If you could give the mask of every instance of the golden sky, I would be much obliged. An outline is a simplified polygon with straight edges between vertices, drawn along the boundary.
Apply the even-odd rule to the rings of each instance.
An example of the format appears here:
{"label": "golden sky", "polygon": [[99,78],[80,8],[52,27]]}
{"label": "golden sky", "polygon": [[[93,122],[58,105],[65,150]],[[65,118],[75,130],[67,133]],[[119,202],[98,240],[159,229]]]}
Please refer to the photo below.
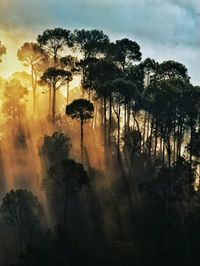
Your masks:
{"label": "golden sky", "polygon": [[28,68],[25,68],[21,62],[17,59],[17,51],[23,43],[29,41],[33,41],[33,38],[26,33],[24,32],[11,31],[5,32],[7,31],[0,30],[0,38],[1,42],[5,45],[7,50],[6,55],[3,55],[2,59],[2,63],[0,65],[0,76],[6,77],[6,78],[10,76],[13,72],[25,70],[28,72]]}

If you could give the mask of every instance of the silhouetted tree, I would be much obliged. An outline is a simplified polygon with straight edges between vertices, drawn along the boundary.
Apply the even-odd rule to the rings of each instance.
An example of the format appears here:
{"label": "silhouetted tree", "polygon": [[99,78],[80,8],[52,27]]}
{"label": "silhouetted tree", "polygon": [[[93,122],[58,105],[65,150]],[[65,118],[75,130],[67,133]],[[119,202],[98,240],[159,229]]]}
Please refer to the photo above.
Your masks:
{"label": "silhouetted tree", "polygon": [[24,66],[29,66],[31,69],[31,81],[33,93],[33,115],[35,114],[35,110],[36,92],[38,80],[38,70],[41,70],[41,68],[44,64],[45,63],[47,67],[48,65],[48,59],[47,55],[41,47],[36,43],[24,43],[20,48],[19,50],[18,48],[17,56],[20,61],[23,62]]}
{"label": "silhouetted tree", "polygon": [[32,192],[22,189],[12,190],[5,195],[2,200],[2,203],[0,208],[0,212],[3,218],[7,225],[11,227],[12,229],[16,230],[18,239],[18,244],[21,251],[24,247],[25,242],[31,241],[31,239],[40,227],[41,219],[44,213],[43,208],[36,196],[33,195]]}
{"label": "silhouetted tree", "polygon": [[[69,72],[69,79],[67,85],[67,106],[69,103],[69,86],[71,80],[72,82],[73,76],[74,74],[78,74],[80,72],[80,68],[78,66],[78,61],[77,57],[74,57],[70,55],[63,57],[60,59],[60,64],[63,69]],[[71,75],[71,79],[70,77]]]}
{"label": "silhouetted tree", "polygon": [[127,157],[130,161],[131,164],[133,161],[134,155],[141,152],[141,138],[142,140],[141,132],[132,128],[130,128],[126,131],[124,131],[123,137],[124,145],[124,149],[125,155],[129,155]]}
{"label": "silhouetted tree", "polygon": [[62,161],[68,158],[69,157],[70,145],[70,141],[68,136],[58,132],[54,132],[51,136],[47,135],[44,136],[44,139],[41,147],[39,152],[40,154],[47,164],[47,168],[51,167],[52,165]]}
{"label": "silhouetted tree", "polygon": [[71,104],[66,106],[66,114],[72,118],[72,119],[76,119],[80,121],[81,133],[81,161],[83,161],[83,124],[93,117],[94,108],[93,104],[89,101],[85,99],[76,99],[78,100],[74,100]]}
{"label": "silhouetted tree", "polygon": [[136,62],[141,60],[141,57],[142,55],[140,51],[140,46],[135,42],[126,38],[125,39],[117,40],[116,43],[117,51],[115,54],[115,60],[119,62],[122,68],[123,72],[125,72],[125,68],[131,64],[132,64],[132,62],[136,61]]}
{"label": "silhouetted tree", "polygon": [[40,46],[48,53],[51,58],[52,55],[53,59],[53,67],[57,67],[58,63],[58,57],[60,52],[66,47],[72,47],[73,45],[73,40],[71,34],[72,33],[68,30],[60,28],[57,28],[53,29],[48,29],[44,31],[41,35],[38,35],[37,40]]}
{"label": "silhouetted tree", "polygon": [[[90,63],[91,59],[94,59],[100,57],[104,54],[107,44],[108,46],[109,40],[108,36],[103,33],[103,31],[95,30],[87,30],[81,29],[83,30],[75,30],[74,33],[74,47],[82,53],[83,57],[80,61],[80,65],[82,69],[82,85],[84,89],[85,79],[88,63]],[[89,101],[90,99],[90,88],[89,90]]]}
{"label": "silhouetted tree", "polygon": [[[57,214],[58,223],[60,223],[68,229],[68,205],[70,197],[75,194],[80,192],[84,186],[88,187],[90,184],[90,180],[86,172],[81,164],[77,163],[73,160],[64,160],[54,165],[49,169],[48,174],[46,178],[42,180],[42,188],[45,192],[50,202],[55,214]],[[59,206],[57,205],[59,201]]]}
{"label": "silhouetted tree", "polygon": [[59,69],[52,67],[46,70],[41,77],[41,83],[48,84],[46,85],[50,86],[53,91],[52,104],[52,118],[53,126],[55,122],[56,106],[56,91],[58,90],[66,84],[71,80],[71,73],[62,69]]}
{"label": "silhouetted tree", "polygon": [[199,165],[200,163],[200,134],[199,130],[192,132],[192,137],[189,142],[187,146],[187,149],[190,155],[190,162],[192,166],[193,162],[196,166],[196,164]]}
{"label": "silhouetted tree", "polygon": [[110,145],[111,126],[112,116],[113,94],[114,87],[113,83],[115,79],[119,78],[122,74],[119,68],[111,61],[108,59],[104,58],[102,59],[90,61],[90,63],[88,64],[86,73],[85,78],[85,85],[83,85],[87,87],[91,90],[94,90],[98,98],[102,99],[101,104],[102,102],[102,109],[103,113],[102,115],[103,119],[104,137],[104,146],[106,147],[107,143],[106,139],[107,123],[107,100],[109,103],[109,112],[108,135],[108,142]]}
{"label": "silhouetted tree", "polygon": [[120,143],[121,129],[121,125],[120,120],[121,122],[121,117],[122,105],[126,105],[126,104],[129,98],[130,99],[132,91],[134,87],[134,85],[131,81],[123,79],[118,78],[112,82],[113,90],[113,109],[116,115],[117,119],[117,138],[118,156],[120,152]]}
{"label": "silhouetted tree", "polygon": [[87,30],[81,29],[83,30],[76,30],[74,31],[74,35],[75,47],[77,47],[83,54],[84,59],[91,58],[89,57],[94,57],[98,54],[99,54],[103,53],[105,49],[107,44],[109,43],[109,39],[108,36],[103,33],[103,31],[95,30]]}

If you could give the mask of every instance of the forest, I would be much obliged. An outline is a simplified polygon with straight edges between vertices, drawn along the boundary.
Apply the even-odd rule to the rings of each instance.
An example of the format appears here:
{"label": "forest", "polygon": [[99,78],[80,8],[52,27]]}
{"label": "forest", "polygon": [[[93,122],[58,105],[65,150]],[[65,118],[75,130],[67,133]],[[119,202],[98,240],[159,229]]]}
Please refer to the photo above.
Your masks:
{"label": "forest", "polygon": [[[173,60],[158,62],[152,58],[142,58],[142,47],[135,41],[126,37],[113,42],[103,31],[85,29],[72,31],[64,28],[45,29],[36,37],[35,42],[22,43],[17,52],[17,58],[27,71],[17,71],[8,78],[0,77],[0,266],[77,266],[81,265],[94,266],[196,266],[200,265],[199,255],[200,235],[200,194],[199,190],[200,170],[200,86],[193,85],[186,66]],[[4,57],[9,51],[4,43],[0,41],[0,63],[4,65]]]}

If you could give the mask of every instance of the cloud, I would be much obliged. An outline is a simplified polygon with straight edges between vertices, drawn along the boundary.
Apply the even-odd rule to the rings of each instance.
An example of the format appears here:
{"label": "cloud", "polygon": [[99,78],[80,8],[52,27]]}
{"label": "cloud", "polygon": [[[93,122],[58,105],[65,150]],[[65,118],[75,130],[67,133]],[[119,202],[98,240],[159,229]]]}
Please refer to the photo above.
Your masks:
{"label": "cloud", "polygon": [[128,37],[137,41],[140,45],[145,56],[154,55],[156,59],[160,60],[171,55],[172,59],[179,59],[189,67],[192,78],[195,83],[200,82],[196,68],[200,69],[200,63],[192,62],[191,58],[199,58],[199,53],[198,49],[200,42],[200,9],[199,0],[125,0],[29,0],[1,0],[0,5],[0,26],[3,31],[12,38],[12,35],[17,36],[22,35],[28,38],[32,36],[36,37],[38,33],[47,28],[51,28],[59,26],[71,29],[78,28],[95,28],[104,30],[112,39]]}

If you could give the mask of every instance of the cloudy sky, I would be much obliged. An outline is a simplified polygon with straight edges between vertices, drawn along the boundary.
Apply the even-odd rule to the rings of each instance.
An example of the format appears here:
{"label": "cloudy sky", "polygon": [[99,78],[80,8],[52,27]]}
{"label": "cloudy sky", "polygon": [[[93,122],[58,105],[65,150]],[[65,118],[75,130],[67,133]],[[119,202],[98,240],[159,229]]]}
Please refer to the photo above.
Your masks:
{"label": "cloudy sky", "polygon": [[0,0],[0,40],[5,43],[8,49],[8,53],[0,67],[1,74],[7,75],[21,65],[17,63],[16,54],[16,49],[25,41],[34,41],[38,34],[47,28],[64,27],[72,30],[76,28],[101,29],[113,40],[127,37],[138,42],[141,47],[143,58],[150,57],[154,58],[159,61],[171,59],[184,63],[188,68],[193,83],[200,84],[200,4],[199,0]]}

